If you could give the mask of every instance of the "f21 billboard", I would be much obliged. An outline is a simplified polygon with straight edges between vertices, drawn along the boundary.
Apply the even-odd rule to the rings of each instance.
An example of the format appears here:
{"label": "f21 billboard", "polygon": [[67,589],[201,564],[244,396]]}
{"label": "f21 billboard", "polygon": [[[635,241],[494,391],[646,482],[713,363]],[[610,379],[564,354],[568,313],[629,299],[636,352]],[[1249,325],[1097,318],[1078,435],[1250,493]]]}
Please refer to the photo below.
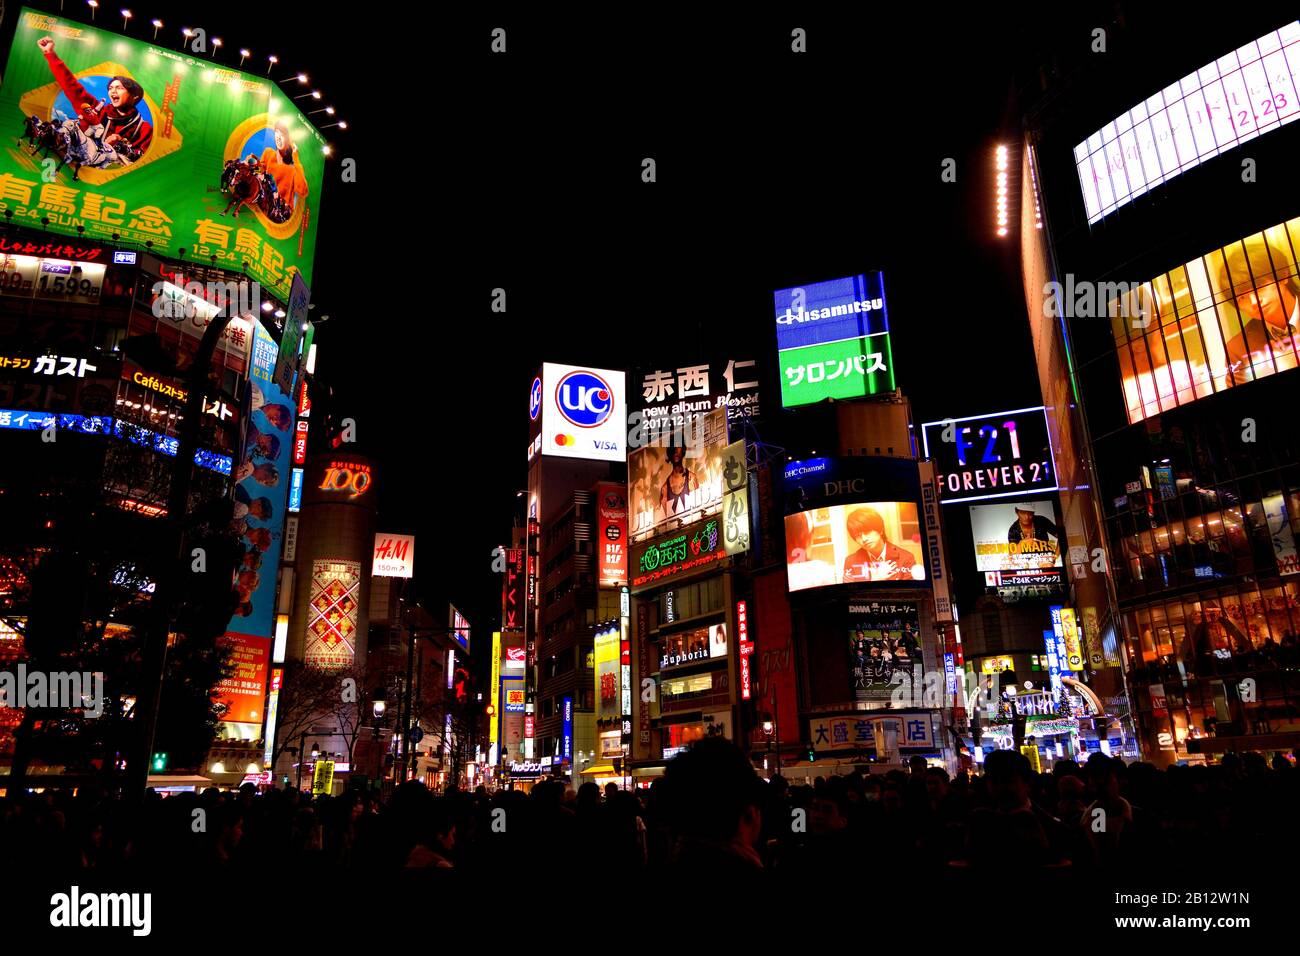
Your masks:
{"label": "f21 billboard", "polygon": [[530,462],[536,454],[568,458],[623,462],[627,454],[627,399],[624,372],[544,362],[541,373],[532,380],[529,391],[529,411],[532,439],[528,455]]}
{"label": "f21 billboard", "polygon": [[1027,494],[1056,491],[1058,485],[1045,408],[1039,406],[996,413],[923,423],[922,430],[923,454],[934,461],[941,504],[1023,496]]}
{"label": "f21 billboard", "polygon": [[151,245],[156,253],[171,254],[184,247],[191,259],[246,273],[266,287],[288,292],[295,268],[310,282],[324,164],[324,141],[285,91],[270,79],[217,64],[197,50],[177,52],[25,7],[20,12],[0,94],[0,122],[24,137],[0,150],[0,178],[6,183],[0,206],[20,222],[77,238]]}

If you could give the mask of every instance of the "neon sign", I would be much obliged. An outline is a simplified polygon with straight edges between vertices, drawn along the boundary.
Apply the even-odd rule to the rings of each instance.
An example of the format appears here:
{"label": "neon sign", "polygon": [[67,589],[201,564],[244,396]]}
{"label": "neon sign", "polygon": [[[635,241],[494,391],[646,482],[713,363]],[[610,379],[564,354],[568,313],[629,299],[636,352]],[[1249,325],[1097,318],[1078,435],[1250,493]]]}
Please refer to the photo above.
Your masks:
{"label": "neon sign", "polygon": [[349,498],[355,499],[368,491],[372,481],[370,465],[341,461],[333,461],[325,470],[324,478],[319,486],[319,490],[331,492],[347,492]]}

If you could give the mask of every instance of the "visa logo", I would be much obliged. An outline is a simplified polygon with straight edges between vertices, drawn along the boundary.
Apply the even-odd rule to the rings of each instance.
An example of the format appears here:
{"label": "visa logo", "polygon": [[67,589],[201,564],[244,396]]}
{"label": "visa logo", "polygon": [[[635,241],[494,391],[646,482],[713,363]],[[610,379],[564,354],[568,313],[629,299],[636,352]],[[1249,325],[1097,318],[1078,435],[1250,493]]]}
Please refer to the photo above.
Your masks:
{"label": "visa logo", "polygon": [[619,447],[618,442],[614,440],[593,440],[593,445],[596,450],[607,451],[618,451]]}

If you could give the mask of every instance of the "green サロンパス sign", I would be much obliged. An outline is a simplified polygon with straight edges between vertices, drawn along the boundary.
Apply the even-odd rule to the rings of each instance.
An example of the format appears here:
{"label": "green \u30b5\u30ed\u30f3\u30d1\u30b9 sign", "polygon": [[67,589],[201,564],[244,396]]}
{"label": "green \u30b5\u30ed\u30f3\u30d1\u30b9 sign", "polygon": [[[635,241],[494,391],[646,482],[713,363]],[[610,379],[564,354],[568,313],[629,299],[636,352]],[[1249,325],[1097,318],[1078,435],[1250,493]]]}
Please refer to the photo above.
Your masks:
{"label": "green \u30b5\u30ed\u30f3\u30d1\u30b9 sign", "polygon": [[851,399],[893,390],[895,386],[889,337],[888,332],[837,341],[781,350],[779,354],[782,405],[787,408],[811,403],[830,398]]}

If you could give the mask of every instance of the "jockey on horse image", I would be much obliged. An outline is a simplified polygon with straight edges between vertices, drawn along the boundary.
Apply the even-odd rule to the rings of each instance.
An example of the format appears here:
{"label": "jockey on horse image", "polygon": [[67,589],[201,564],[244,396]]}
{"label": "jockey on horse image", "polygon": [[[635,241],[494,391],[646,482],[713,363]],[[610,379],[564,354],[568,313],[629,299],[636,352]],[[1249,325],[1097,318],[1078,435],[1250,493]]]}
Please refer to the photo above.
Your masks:
{"label": "jockey on horse image", "polygon": [[98,169],[132,164],[142,156],[152,141],[153,129],[136,107],[144,98],[143,88],[133,79],[118,74],[109,81],[107,102],[100,101],[88,91],[55,53],[55,41],[47,35],[37,41],[57,82],[78,115],[63,122],[60,130],[64,147],[65,159],[74,166],[87,166]]}

